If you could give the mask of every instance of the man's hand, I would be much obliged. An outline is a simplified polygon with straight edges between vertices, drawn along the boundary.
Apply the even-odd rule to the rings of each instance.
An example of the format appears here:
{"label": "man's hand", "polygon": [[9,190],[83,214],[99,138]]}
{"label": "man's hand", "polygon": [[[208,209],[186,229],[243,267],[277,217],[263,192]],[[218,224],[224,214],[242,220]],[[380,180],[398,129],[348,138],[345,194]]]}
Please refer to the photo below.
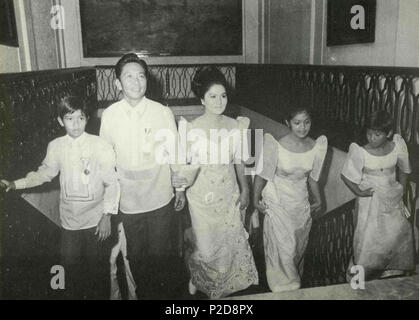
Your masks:
{"label": "man's hand", "polygon": [[245,190],[241,192],[239,197],[236,202],[236,204],[237,206],[240,202],[240,210],[246,210],[248,206],[250,201],[249,198],[249,194],[248,190]]}
{"label": "man's hand", "polygon": [[175,203],[174,205],[175,211],[181,211],[184,207],[186,203],[185,191],[176,191],[175,198]]}
{"label": "man's hand", "polygon": [[2,179],[1,181],[0,179],[0,187],[7,189],[4,191],[8,192],[10,190],[15,190],[16,188],[15,184],[14,182],[10,182],[6,180]]}
{"label": "man's hand", "polygon": [[258,210],[261,213],[266,214],[267,207],[266,204],[263,203],[263,201],[255,200],[254,199],[253,204],[254,208]]}
{"label": "man's hand", "polygon": [[98,235],[98,239],[99,241],[103,241],[107,239],[111,234],[111,222],[110,215],[106,215],[104,214],[98,224],[96,230],[95,235]]}
{"label": "man's hand", "polygon": [[179,176],[177,172],[173,173],[171,178],[172,186],[175,188],[185,187],[184,186],[188,185],[188,182],[186,178],[184,177]]}

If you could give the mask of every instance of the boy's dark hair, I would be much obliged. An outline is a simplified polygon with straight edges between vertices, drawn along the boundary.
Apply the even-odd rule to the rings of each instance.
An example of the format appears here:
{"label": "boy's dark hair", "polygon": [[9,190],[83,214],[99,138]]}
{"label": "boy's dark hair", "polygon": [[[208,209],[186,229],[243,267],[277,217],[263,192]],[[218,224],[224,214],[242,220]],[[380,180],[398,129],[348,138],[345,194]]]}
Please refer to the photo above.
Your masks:
{"label": "boy's dark hair", "polygon": [[217,84],[224,86],[225,89],[228,90],[228,85],[226,80],[224,76],[220,70],[215,67],[211,66],[206,66],[208,67],[204,67],[197,72],[194,77],[191,84],[191,88],[193,92],[198,98],[203,99],[205,94],[209,89],[212,85]]}
{"label": "boy's dark hair", "polygon": [[138,63],[144,70],[146,78],[148,79],[149,73],[147,63],[143,60],[138,57],[137,54],[133,53],[127,53],[120,58],[116,64],[115,69],[116,78],[119,80],[122,72],[123,68],[126,64],[134,62],[134,63]]}
{"label": "boy's dark hair", "polygon": [[379,111],[373,112],[366,120],[366,129],[378,130],[383,132],[387,135],[393,128],[393,120],[391,116],[388,112],[380,110]]}
{"label": "boy's dark hair", "polygon": [[82,110],[81,111],[88,119],[89,115],[89,109],[88,111],[86,100],[78,96],[67,96],[62,98],[58,104],[57,110],[58,116],[59,117],[63,120],[64,116],[69,113],[71,114],[78,110]]}

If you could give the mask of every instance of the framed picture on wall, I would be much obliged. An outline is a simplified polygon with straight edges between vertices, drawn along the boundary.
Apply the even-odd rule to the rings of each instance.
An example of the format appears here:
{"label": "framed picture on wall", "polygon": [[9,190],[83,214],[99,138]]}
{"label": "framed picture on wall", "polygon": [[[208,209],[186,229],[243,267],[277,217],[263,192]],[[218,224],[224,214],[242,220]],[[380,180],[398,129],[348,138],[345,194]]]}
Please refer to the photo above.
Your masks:
{"label": "framed picture on wall", "polygon": [[18,47],[18,40],[16,28],[16,23],[14,9],[13,0],[0,0],[0,44],[11,46]]}
{"label": "framed picture on wall", "polygon": [[110,57],[119,56],[128,51],[132,51],[151,56],[200,56],[223,55],[242,55],[242,0],[101,0],[79,0],[84,57]]}
{"label": "framed picture on wall", "polygon": [[328,0],[327,5],[327,46],[342,45],[361,43],[370,43],[375,41],[376,0]]}

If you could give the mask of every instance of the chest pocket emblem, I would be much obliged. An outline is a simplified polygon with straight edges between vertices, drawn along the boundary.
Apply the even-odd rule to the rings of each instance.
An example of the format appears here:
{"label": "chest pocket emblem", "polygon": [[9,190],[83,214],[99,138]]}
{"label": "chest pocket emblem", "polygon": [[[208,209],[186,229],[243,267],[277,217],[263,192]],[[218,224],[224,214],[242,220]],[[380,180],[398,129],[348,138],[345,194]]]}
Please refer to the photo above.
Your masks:
{"label": "chest pocket emblem", "polygon": [[91,164],[90,157],[81,157],[79,162],[72,165],[70,170],[68,170],[68,174],[69,175],[65,176],[64,189],[65,199],[68,201],[73,201],[77,202],[84,201],[89,201],[93,200],[93,196],[90,191],[89,186],[90,179],[91,175]]}

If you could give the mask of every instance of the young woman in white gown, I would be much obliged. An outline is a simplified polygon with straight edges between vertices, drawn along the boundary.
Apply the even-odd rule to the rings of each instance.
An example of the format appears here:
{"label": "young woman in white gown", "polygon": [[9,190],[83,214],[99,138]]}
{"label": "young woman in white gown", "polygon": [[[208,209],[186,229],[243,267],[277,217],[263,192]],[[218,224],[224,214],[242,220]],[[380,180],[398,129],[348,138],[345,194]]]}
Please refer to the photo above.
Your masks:
{"label": "young woman in white gown", "polygon": [[[191,279],[189,285],[189,290],[192,295],[199,289],[211,298],[219,298],[244,289],[253,284],[258,284],[258,275],[250,246],[247,240],[248,236],[241,221],[241,210],[246,210],[249,203],[249,190],[242,160],[242,133],[249,125],[249,119],[243,118],[233,119],[223,115],[227,102],[226,81],[223,75],[217,68],[208,67],[201,70],[194,78],[192,88],[196,96],[200,98],[205,108],[204,114],[186,125],[188,138],[192,137],[191,141],[186,141],[189,162],[195,166],[199,166],[199,171],[195,180],[187,190],[187,196],[194,237],[194,250],[188,262]],[[214,133],[221,134],[221,139],[214,139],[210,136]],[[182,177],[182,168],[179,173]]]}
{"label": "young woman in white gown", "polygon": [[[327,137],[321,136],[315,140],[308,136],[311,126],[311,118],[309,109],[304,106],[297,106],[288,112],[286,123],[290,130],[288,134],[277,141],[270,134],[265,134],[263,157],[263,171],[255,177],[254,186],[253,203],[256,209],[265,214],[263,232],[267,282],[271,291],[278,292],[296,289],[300,288],[303,265],[303,257],[307,244],[312,221],[311,214],[321,208],[321,199],[318,182],[327,150]],[[308,186],[310,187],[314,201],[310,206]]]}
{"label": "young woman in white gown", "polygon": [[[405,142],[401,136],[395,133],[391,140],[393,124],[391,116],[382,110],[371,115],[366,124],[367,130],[366,134],[368,143],[362,147],[355,143],[351,143],[347,158],[342,171],[342,178],[347,185],[357,195],[357,219],[353,242],[354,256],[348,268],[348,281],[350,280],[351,268],[354,264],[363,267],[366,280],[379,277],[395,275],[414,269],[414,252],[412,227],[406,217],[406,211],[403,201],[403,195],[406,190],[408,174],[411,172],[407,147]],[[397,167],[399,172],[396,176]]]}

